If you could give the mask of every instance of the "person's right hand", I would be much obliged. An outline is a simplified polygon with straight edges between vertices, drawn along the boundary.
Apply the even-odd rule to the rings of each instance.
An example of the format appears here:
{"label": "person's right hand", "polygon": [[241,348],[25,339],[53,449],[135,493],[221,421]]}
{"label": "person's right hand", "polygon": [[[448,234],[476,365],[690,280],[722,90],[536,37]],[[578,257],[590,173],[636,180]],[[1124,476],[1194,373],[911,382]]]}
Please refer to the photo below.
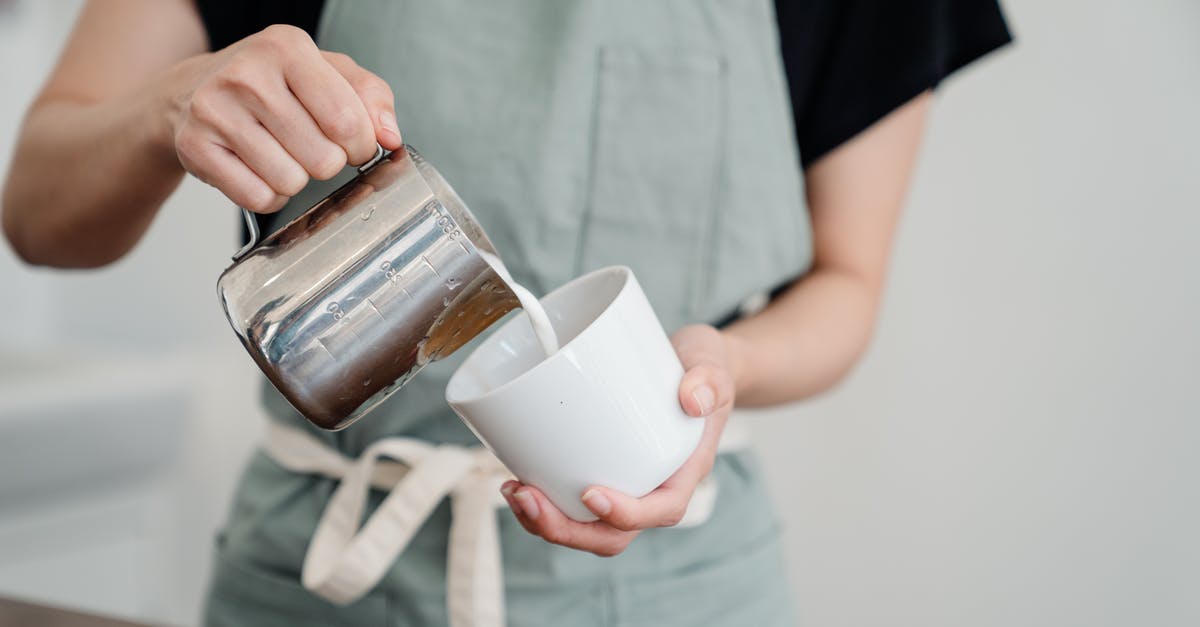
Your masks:
{"label": "person's right hand", "polygon": [[189,59],[178,67],[173,81],[168,81],[169,115],[177,157],[185,170],[218,189],[240,206],[262,214],[279,210],[290,197],[300,192],[311,178],[325,180],[334,177],[344,166],[366,163],[375,153],[377,143],[390,150],[398,149],[402,142],[395,118],[392,90],[382,79],[357,65],[348,55],[320,51],[306,32],[292,26],[275,25],[216,52]]}

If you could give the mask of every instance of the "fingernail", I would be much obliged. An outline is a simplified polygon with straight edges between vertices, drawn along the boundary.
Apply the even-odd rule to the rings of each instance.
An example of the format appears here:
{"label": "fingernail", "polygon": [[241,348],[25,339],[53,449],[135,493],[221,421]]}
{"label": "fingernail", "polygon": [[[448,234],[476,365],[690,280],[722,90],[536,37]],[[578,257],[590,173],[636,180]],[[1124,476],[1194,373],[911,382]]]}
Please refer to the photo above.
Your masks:
{"label": "fingernail", "polygon": [[514,493],[514,497],[526,516],[532,520],[536,520],[540,513],[536,500],[530,492],[526,490],[519,490]]}
{"label": "fingernail", "polygon": [[705,386],[701,386],[693,391],[692,396],[697,403],[700,409],[700,416],[706,416],[712,411],[715,401],[715,394],[711,387]]}
{"label": "fingernail", "polygon": [[598,490],[593,488],[586,491],[582,497],[582,500],[589,510],[600,516],[607,515],[612,509],[611,503],[607,497]]}
{"label": "fingernail", "polygon": [[499,488],[501,493],[505,498],[512,496],[515,488],[515,485],[511,483],[506,483]]}
{"label": "fingernail", "polygon": [[384,129],[398,134],[398,126],[396,118],[391,112],[386,111],[380,114],[380,124]]}

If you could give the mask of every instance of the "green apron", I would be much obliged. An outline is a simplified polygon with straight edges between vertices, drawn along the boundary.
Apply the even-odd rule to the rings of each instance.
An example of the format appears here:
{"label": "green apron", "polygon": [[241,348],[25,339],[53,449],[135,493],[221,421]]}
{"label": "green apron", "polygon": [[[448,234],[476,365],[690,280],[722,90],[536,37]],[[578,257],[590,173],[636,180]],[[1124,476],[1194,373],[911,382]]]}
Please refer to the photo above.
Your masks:
{"label": "green apron", "polygon": [[[771,0],[512,0],[507,2],[328,0],[317,35],[321,48],[344,52],[392,85],[402,134],[442,172],[472,209],[518,281],[540,294],[596,267],[621,263],[632,267],[666,329],[718,320],[746,298],[804,273],[811,259],[811,240]],[[792,621],[777,524],[751,453],[721,454],[712,472],[721,487],[711,520],[695,528],[645,531],[617,558],[603,558],[546,543],[524,532],[508,512],[499,512],[508,625],[789,625]],[[303,590],[298,574],[309,540],[336,482],[322,476],[290,473],[259,452],[248,466],[220,541],[206,615],[208,625],[444,625],[448,507],[444,502],[432,515],[378,586],[362,600],[342,608]],[[357,457],[373,440],[396,435],[464,445],[478,443],[443,401],[446,381],[475,343],[429,366],[383,405],[348,430],[332,434],[313,429],[264,381],[264,402],[273,419],[305,428],[348,457]],[[329,183],[312,183],[276,220],[285,220],[330,190]],[[384,497],[373,493],[370,508]]]}

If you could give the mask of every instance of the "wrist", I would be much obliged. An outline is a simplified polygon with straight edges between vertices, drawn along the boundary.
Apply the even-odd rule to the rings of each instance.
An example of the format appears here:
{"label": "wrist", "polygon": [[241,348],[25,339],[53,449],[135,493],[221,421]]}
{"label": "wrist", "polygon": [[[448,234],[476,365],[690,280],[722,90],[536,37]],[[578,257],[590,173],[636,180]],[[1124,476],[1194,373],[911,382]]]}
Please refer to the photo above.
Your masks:
{"label": "wrist", "polygon": [[141,107],[133,107],[142,114],[143,128],[147,135],[145,139],[152,148],[156,160],[177,168],[181,168],[175,144],[175,136],[179,121],[182,117],[195,81],[194,77],[199,67],[210,54],[202,54],[183,60],[167,70],[155,80],[151,81],[149,88],[141,93]]}
{"label": "wrist", "polygon": [[729,330],[722,330],[721,335],[724,340],[729,370],[734,382],[735,392],[735,398],[740,397],[749,387],[754,378],[752,371],[752,346],[748,340]]}

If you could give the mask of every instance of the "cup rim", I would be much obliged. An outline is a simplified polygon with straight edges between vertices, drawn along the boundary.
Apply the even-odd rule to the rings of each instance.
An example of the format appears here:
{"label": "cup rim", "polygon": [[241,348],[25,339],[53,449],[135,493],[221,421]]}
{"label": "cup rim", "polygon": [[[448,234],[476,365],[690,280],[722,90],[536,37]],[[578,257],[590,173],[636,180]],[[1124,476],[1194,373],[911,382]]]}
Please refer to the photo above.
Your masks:
{"label": "cup rim", "polygon": [[461,395],[452,398],[451,390],[459,376],[478,354],[501,336],[507,328],[521,321],[529,325],[527,312],[522,309],[511,319],[499,328],[489,334],[485,340],[471,352],[452,374],[447,383],[445,393],[445,399],[451,406],[477,402],[499,394],[528,376],[536,370],[553,361],[564,359],[568,349],[581,337],[592,331],[596,323],[628,287],[634,275],[630,267],[623,265],[613,265],[596,269],[565,283],[538,299],[540,302],[598,275],[616,272],[621,274],[622,282],[613,297],[604,307],[598,315],[565,344],[561,344],[558,351],[505,382],[485,392],[472,396]]}

